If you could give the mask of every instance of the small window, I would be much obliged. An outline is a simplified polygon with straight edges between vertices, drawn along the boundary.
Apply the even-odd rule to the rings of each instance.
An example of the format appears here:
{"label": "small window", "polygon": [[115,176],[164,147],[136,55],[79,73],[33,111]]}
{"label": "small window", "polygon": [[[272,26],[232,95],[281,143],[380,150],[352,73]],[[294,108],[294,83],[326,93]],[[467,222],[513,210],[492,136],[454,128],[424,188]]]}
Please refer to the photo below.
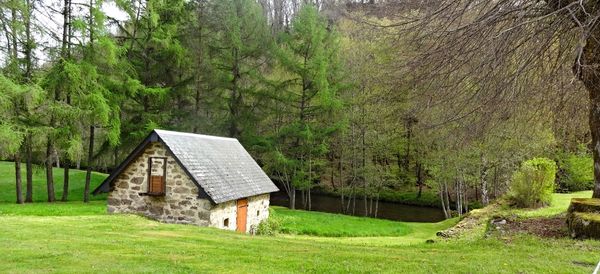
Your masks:
{"label": "small window", "polygon": [[229,218],[225,218],[223,222],[223,226],[225,227],[229,227]]}
{"label": "small window", "polygon": [[260,216],[260,211],[257,210],[256,216]]}
{"label": "small window", "polygon": [[148,194],[153,195],[164,195],[166,188],[166,165],[167,161],[166,157],[149,157],[148,174]]}

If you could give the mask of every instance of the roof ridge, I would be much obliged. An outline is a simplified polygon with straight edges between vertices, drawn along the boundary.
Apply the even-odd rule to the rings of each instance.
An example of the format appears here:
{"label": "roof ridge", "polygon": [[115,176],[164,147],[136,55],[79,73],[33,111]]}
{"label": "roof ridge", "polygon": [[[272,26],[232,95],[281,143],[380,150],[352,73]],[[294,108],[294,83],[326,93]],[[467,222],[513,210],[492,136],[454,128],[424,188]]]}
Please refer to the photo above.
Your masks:
{"label": "roof ridge", "polygon": [[197,137],[201,138],[210,139],[216,139],[232,141],[236,141],[240,142],[235,138],[218,136],[192,133],[183,132],[173,131],[158,129],[154,129],[155,132],[160,135],[161,133],[163,134],[167,134],[185,136]]}

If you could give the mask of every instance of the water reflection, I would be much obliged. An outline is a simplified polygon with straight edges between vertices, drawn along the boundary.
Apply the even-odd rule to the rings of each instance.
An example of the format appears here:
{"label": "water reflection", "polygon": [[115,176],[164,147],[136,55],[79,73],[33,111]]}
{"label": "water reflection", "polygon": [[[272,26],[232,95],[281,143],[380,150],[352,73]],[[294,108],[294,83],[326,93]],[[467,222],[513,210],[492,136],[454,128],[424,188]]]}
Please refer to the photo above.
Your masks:
{"label": "water reflection", "polygon": [[[441,209],[428,207],[407,205],[380,201],[378,208],[378,218],[409,222],[438,222],[444,220],[444,216]],[[317,211],[333,213],[341,213],[341,205],[340,198],[319,194],[311,194],[312,204],[312,210]],[[283,192],[271,193],[271,205],[288,206],[289,202],[287,195]],[[360,216],[364,216],[364,204],[362,199],[356,199],[355,215]],[[301,209],[303,208],[299,192],[296,197],[296,208]]]}

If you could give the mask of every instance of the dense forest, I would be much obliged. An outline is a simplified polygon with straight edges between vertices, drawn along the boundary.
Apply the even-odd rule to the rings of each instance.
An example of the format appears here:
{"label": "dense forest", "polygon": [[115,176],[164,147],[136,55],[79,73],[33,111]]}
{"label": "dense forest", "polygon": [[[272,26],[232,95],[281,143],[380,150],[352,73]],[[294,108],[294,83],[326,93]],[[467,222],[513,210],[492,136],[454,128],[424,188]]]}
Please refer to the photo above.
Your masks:
{"label": "dense forest", "polygon": [[[17,202],[32,202],[32,172],[46,172],[48,202],[70,199],[66,190],[61,198],[54,195],[55,184],[68,190],[69,182],[53,182],[52,167],[88,169],[84,199],[89,200],[91,171],[109,171],[119,164],[151,130],[157,128],[238,138],[276,183],[289,195],[291,208],[298,198],[310,210],[312,188],[339,195],[341,208],[352,213],[357,199],[363,199],[366,215],[377,216],[377,201],[409,192],[416,199],[429,194],[449,217],[452,210],[460,214],[505,194],[513,173],[523,161],[540,155],[555,160],[558,166],[558,190],[568,191],[594,188],[588,94],[573,60],[580,60],[581,33],[559,24],[561,12],[549,11],[538,20],[549,24],[521,24],[523,17],[502,19],[502,3],[516,7],[527,1],[498,1],[498,5],[483,4],[471,14],[460,14],[463,1],[412,1],[270,0],[150,0],[105,2],[101,0],[7,0],[0,3],[2,74],[0,78],[0,152],[3,159],[14,161],[16,170],[26,169],[26,179],[16,172]],[[435,11],[441,4],[448,4],[443,13]]]}

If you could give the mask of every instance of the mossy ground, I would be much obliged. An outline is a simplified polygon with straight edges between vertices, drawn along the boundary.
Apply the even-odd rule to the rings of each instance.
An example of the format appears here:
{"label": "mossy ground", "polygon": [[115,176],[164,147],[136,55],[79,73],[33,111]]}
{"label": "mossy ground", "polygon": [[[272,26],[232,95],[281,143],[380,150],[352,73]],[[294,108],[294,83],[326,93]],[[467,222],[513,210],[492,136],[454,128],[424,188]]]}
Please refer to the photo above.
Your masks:
{"label": "mossy ground", "polygon": [[573,198],[569,207],[569,212],[584,212],[595,213],[599,214],[600,212],[600,199],[584,198]]}
{"label": "mossy ground", "polygon": [[574,213],[583,219],[591,221],[600,223],[600,214],[589,213],[579,212]]}

